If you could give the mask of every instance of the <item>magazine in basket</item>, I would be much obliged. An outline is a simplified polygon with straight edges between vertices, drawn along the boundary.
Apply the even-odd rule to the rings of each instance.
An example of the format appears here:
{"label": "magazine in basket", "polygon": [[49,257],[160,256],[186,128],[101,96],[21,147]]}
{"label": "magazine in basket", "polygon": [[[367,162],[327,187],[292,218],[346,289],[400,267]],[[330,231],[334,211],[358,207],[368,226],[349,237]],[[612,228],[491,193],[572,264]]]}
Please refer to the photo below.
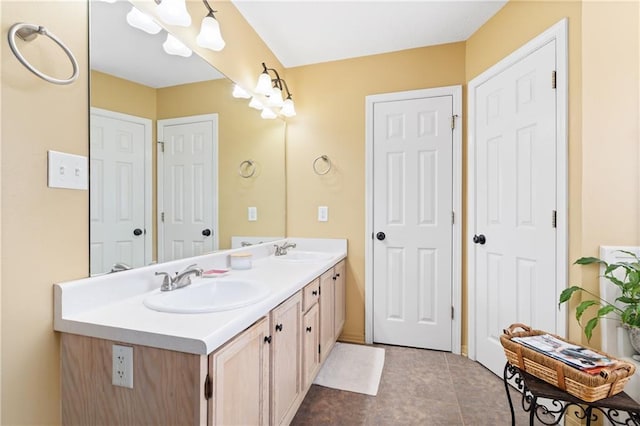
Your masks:
{"label": "magazine in basket", "polygon": [[598,374],[602,368],[613,365],[617,362],[604,355],[593,351],[587,348],[561,340],[550,334],[537,335],[512,338],[512,341],[520,343],[536,351],[560,361],[570,366],[581,370],[591,374]]}

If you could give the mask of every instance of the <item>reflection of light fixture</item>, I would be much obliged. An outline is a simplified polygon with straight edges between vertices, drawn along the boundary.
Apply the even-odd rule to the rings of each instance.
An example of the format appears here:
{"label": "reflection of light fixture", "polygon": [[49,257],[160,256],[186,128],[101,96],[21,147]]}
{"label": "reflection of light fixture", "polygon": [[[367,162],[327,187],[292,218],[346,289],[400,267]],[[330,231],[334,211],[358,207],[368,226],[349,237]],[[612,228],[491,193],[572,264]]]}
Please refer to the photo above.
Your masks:
{"label": "reflection of light fixture", "polygon": [[156,34],[161,31],[161,27],[148,15],[142,12],[136,8],[132,7],[131,11],[127,13],[126,18],[127,23],[131,26],[146,32],[150,34]]}
{"label": "reflection of light fixture", "polygon": [[208,4],[207,0],[202,0],[209,11],[209,13],[202,19],[201,28],[196,40],[198,45],[215,51],[221,51],[225,46],[225,42],[222,37],[219,24],[214,15],[214,11]]}
{"label": "reflection of light fixture", "polygon": [[191,25],[191,17],[187,11],[185,0],[154,0],[158,4],[157,9],[157,14],[166,24],[188,27]]}
{"label": "reflection of light fixture", "polygon": [[190,49],[179,40],[172,35],[167,33],[167,40],[163,43],[163,47],[164,51],[168,54],[186,57],[190,57],[193,51]]}
{"label": "reflection of light fixture", "polygon": [[251,100],[249,104],[250,107],[258,110],[262,110],[264,108],[264,104],[258,99],[254,96]]}
{"label": "reflection of light fixture", "polygon": [[235,84],[234,87],[232,95],[235,98],[239,98],[246,99],[251,98],[251,94],[237,84]]}
{"label": "reflection of light fixture", "polygon": [[[279,112],[282,115],[286,117],[292,117],[296,115],[295,109],[291,94],[288,88],[286,81],[279,76],[277,70],[268,67],[262,62],[263,71],[260,75],[255,90],[256,93],[267,96],[267,106],[269,107],[282,108]],[[283,101],[283,90],[286,90],[287,99]],[[275,78],[271,78],[270,71],[275,75]],[[273,118],[271,117],[265,117],[263,112],[263,118]]]}
{"label": "reflection of light fixture", "polygon": [[265,107],[262,111],[261,113],[261,117],[265,119],[275,119],[277,116],[277,114],[270,109]]}

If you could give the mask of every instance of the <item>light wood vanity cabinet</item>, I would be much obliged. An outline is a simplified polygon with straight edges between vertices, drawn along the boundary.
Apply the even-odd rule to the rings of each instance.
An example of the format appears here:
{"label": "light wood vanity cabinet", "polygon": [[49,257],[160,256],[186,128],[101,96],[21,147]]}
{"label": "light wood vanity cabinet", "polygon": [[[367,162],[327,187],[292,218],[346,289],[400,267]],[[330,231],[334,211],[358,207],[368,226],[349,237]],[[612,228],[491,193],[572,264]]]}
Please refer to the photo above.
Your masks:
{"label": "light wood vanity cabinet", "polygon": [[118,342],[66,333],[61,334],[61,370],[62,424],[67,425],[129,424],[180,425],[271,425],[290,424],[329,351],[333,346],[343,327],[345,315],[344,276],[344,260],[286,300],[262,318],[209,355],[190,354],[138,345],[124,344],[133,347],[133,389],[112,386],[112,346]]}

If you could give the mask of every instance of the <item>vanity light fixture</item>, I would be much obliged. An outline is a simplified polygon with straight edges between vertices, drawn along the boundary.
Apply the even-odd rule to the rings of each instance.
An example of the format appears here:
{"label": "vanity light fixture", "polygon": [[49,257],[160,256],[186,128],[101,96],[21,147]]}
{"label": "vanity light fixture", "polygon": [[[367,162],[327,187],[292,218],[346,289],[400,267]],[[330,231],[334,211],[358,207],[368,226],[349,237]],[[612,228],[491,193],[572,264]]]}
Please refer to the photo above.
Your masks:
{"label": "vanity light fixture", "polygon": [[191,17],[187,11],[186,6],[186,0],[155,0],[157,7],[157,12],[162,21],[170,25],[189,27],[191,24]]}
{"label": "vanity light fixture", "polygon": [[141,30],[150,34],[158,34],[162,28],[148,15],[142,12],[135,7],[132,7],[130,12],[128,12],[126,16],[126,20],[129,25],[133,27]]}
{"label": "vanity light fixture", "polygon": [[237,84],[235,84],[233,89],[232,96],[235,98],[247,99],[251,98],[251,94],[247,92],[247,91]]}
{"label": "vanity light fixture", "polygon": [[210,6],[206,0],[202,0],[209,12],[202,20],[200,31],[196,39],[196,41],[199,46],[207,48],[214,51],[221,51],[225,46],[225,42],[222,37],[219,24],[214,15],[215,12]]}
{"label": "vanity light fixture", "polygon": [[192,50],[179,40],[171,34],[167,34],[167,39],[162,45],[164,50],[167,54],[181,56],[186,57],[190,57],[192,54]]}
{"label": "vanity light fixture", "polygon": [[277,114],[271,109],[267,107],[266,107],[262,109],[261,116],[264,119],[275,119],[277,116]]}
{"label": "vanity light fixture", "polygon": [[[265,95],[267,98],[267,107],[280,108],[282,109],[278,112],[285,117],[292,117],[296,115],[295,108],[293,102],[292,97],[285,80],[281,79],[276,69],[266,67],[266,63],[262,63],[263,71],[258,78],[258,82],[254,91],[258,94]],[[286,100],[283,100],[283,92],[285,89],[287,95]],[[269,72],[273,73],[276,78],[272,78]]]}
{"label": "vanity light fixture", "polygon": [[258,110],[262,110],[264,107],[264,105],[257,97],[253,96],[249,104],[250,107],[255,109]]}

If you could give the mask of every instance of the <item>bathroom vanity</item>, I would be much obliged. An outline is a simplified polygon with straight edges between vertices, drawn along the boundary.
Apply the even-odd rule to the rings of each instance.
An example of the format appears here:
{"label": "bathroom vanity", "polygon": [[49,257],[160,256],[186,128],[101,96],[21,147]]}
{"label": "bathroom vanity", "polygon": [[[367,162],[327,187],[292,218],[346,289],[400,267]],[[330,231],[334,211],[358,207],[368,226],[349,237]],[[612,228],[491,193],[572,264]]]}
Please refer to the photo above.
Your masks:
{"label": "bathroom vanity", "polygon": [[246,306],[206,313],[179,313],[156,311],[145,306],[144,301],[158,294],[161,281],[154,273],[161,272],[173,273],[194,262],[205,270],[225,268],[229,256],[234,250],[55,285],[55,329],[61,332],[61,383],[63,424],[172,424],[191,425],[250,424],[289,424],[315,377],[342,330],[345,318],[345,274],[346,240],[288,239],[298,245],[283,256],[273,256],[273,244],[283,244],[284,240],[237,250],[250,253],[253,259],[252,268],[247,270],[231,270],[226,277],[194,279],[192,292],[200,292],[199,286],[215,286],[216,280],[245,280],[263,285],[270,290],[263,298]]}

